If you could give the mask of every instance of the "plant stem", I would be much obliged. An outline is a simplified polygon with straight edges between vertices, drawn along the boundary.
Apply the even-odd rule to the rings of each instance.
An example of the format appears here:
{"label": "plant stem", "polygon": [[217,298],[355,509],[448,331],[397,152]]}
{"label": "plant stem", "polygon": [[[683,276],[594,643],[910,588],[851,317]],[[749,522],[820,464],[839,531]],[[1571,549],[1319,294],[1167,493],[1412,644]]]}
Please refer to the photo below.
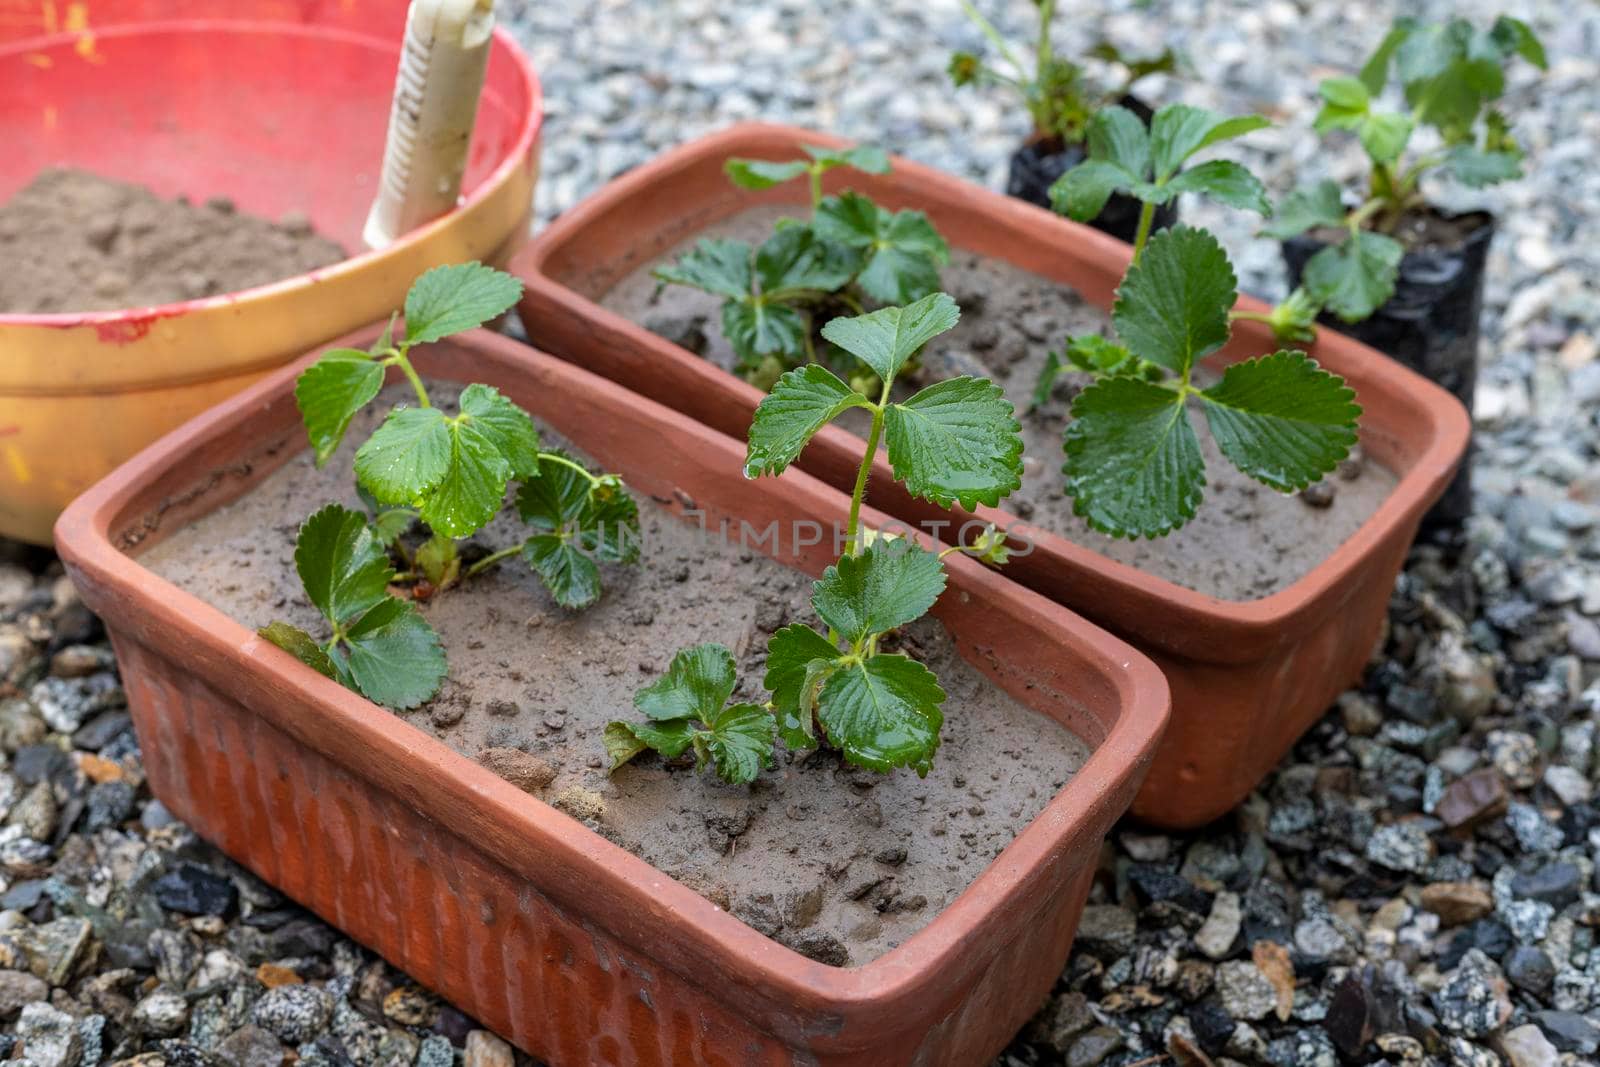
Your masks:
{"label": "plant stem", "polygon": [[1154,220],[1155,206],[1154,202],[1144,202],[1142,206],[1134,244],[1131,265],[1136,265],[1139,261],[1143,250],[1147,243]]}
{"label": "plant stem", "polygon": [[807,313],[804,326],[803,341],[807,364],[815,364],[817,360],[814,343],[812,337],[812,331],[814,324],[814,318],[811,314]]}
{"label": "plant stem", "polygon": [[1384,208],[1388,202],[1384,197],[1374,196],[1349,214],[1346,218],[1346,225],[1352,234],[1359,230],[1366,220]]}
{"label": "plant stem", "polygon": [[465,572],[462,578],[470,578],[483,571],[501,560],[517,554],[521,551],[522,546],[518,545],[501,550],[483,558],[472,565]]}
{"label": "plant stem", "polygon": [[846,532],[846,554],[855,556],[860,511],[880,437],[884,426],[885,412],[889,399],[891,381],[885,381],[878,404],[874,406],[871,426],[866,445],[865,456],[859,469],[852,496]]}
{"label": "plant stem", "polygon": [[537,456],[540,461],[548,461],[570,469],[584,476],[589,482],[592,487],[599,485],[601,479],[590,472],[580,464],[559,454],[540,451]]}
{"label": "plant stem", "polygon": [[822,170],[819,164],[813,163],[810,167],[808,172],[812,212],[814,222],[822,200]]}
{"label": "plant stem", "polygon": [[1262,322],[1271,324],[1274,320],[1271,313],[1256,312],[1239,310],[1235,309],[1228,312],[1229,321],[1237,321],[1241,320]]}
{"label": "plant stem", "polygon": [[1051,58],[1051,26],[1056,0],[1044,0],[1040,7],[1040,26],[1037,43],[1036,62],[1036,82],[1042,82]]}
{"label": "plant stem", "polygon": [[969,18],[974,22],[1008,62],[1016,69],[1023,80],[1027,80],[1027,70],[1012,52],[998,31],[974,6],[969,0],[960,0],[961,6]]}
{"label": "plant stem", "polygon": [[406,352],[402,350],[396,350],[395,354],[385,361],[400,368],[413,388],[417,396],[420,406],[424,408],[431,407],[431,402],[425,387],[421,379],[410,362]]}

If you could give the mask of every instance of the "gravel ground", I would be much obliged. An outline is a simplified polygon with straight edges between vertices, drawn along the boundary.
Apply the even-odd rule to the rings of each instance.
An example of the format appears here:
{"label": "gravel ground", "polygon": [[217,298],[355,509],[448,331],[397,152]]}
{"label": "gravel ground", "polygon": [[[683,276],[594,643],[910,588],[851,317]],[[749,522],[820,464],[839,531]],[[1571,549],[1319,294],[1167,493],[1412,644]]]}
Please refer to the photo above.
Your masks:
{"label": "gravel ground", "polygon": [[[1128,825],[1113,839],[1073,957],[1051,1000],[1000,1059],[1001,1064],[1234,1064],[1309,1067],[1372,1063],[1540,1066],[1600,1062],[1600,765],[1594,751],[1600,715],[1600,293],[1600,248],[1577,235],[1600,232],[1600,7],[1542,2],[1522,7],[1551,48],[1552,69],[1535,92],[1529,72],[1514,75],[1509,108],[1534,157],[1529,178],[1478,199],[1445,187],[1434,192],[1447,207],[1488,202],[1504,220],[1491,259],[1479,411],[1480,510],[1456,542],[1417,547],[1393,595],[1390,634],[1367,675],[1235,814],[1200,833],[1159,836]],[[149,798],[107,644],[48,555],[0,544],[0,1041],[0,1059],[22,1045],[36,1067],[319,1063],[497,1067],[514,1059],[505,1044],[223,860]],[[1025,120],[1002,97],[947,91],[941,74],[949,50],[981,44],[952,0],[715,4],[707,0],[592,0],[580,26],[563,6],[501,1],[501,10],[543,69],[550,111],[539,205],[544,220],[657,150],[735,120],[760,117],[834,129],[996,186]],[[1397,5],[1156,3],[1060,21],[1064,47],[1105,37],[1140,51],[1171,44],[1187,54],[1192,79],[1151,79],[1146,97],[1270,113],[1280,125],[1232,148],[1281,192],[1300,179],[1359,170],[1355,146],[1322,147],[1309,133],[1317,77],[1354,66],[1382,33]],[[1234,252],[1247,288],[1272,297],[1283,289],[1276,249],[1239,216],[1188,203],[1186,217],[1217,229]],[[1009,0],[998,21],[1020,34],[1032,4]],[[1491,17],[1482,0],[1422,8]]]}

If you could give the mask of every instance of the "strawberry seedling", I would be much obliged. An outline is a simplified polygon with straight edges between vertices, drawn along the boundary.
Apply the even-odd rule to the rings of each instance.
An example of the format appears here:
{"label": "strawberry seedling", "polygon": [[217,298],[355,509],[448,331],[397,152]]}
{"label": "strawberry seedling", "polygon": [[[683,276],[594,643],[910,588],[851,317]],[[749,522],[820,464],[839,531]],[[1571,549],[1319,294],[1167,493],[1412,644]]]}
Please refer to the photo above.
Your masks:
{"label": "strawberry seedling", "polygon": [[[807,145],[805,159],[778,162],[732,158],[725,167],[730,179],[741,188],[760,190],[805,177],[809,182],[811,211],[809,220],[781,219],[773,235],[757,247],[735,239],[704,239],[676,262],[653,272],[658,281],[696,288],[722,298],[721,325],[745,378],[767,389],[785,369],[819,362],[816,322],[833,310],[862,311],[869,304],[907,304],[939,289],[939,270],[949,259],[949,247],[921,211],[888,211],[858,192],[824,197],[821,182],[825,172],[844,165],[872,175],[887,173],[891,164],[880,149],[862,146],[840,151]],[[827,360],[849,375],[858,370],[830,351]]]}
{"label": "strawberry seedling", "polygon": [[[511,276],[474,263],[433,269],[418,278],[406,298],[404,332],[396,338],[393,324],[369,350],[334,348],[301,373],[294,391],[318,468],[334,457],[355,415],[378,396],[389,368],[398,369],[412,388],[417,406],[397,404],[354,455],[357,488],[369,514],[330,505],[305,522],[297,539],[296,564],[308,595],[334,631],[326,644],[285,623],[274,623],[259,632],[302,661],[389,707],[410,708],[434,695],[446,671],[436,635],[412,605],[386,592],[391,584],[409,583],[416,599],[476,575],[512,555],[520,555],[559,603],[572,610],[592,604],[601,594],[599,562],[633,562],[639,553],[637,508],[616,475],[595,475],[563,451],[542,449],[539,433],[528,413],[488,385],[471,384],[461,391],[454,416],[435,407],[409,356],[413,348],[480,325],[507,310],[521,294],[521,284]],[[457,543],[484,528],[504,506],[509,485],[516,483],[515,509],[535,531],[524,540],[465,565]],[[420,521],[431,534],[412,550],[406,535]],[[405,568],[396,573],[389,552],[393,551]]]}
{"label": "strawberry seedling", "polygon": [[[1542,70],[1547,66],[1543,46],[1524,22],[1505,16],[1483,31],[1463,19],[1428,24],[1407,18],[1398,20],[1357,75],[1326,78],[1318,86],[1323,104],[1314,124],[1317,132],[1348,131],[1356,134],[1372,165],[1364,201],[1348,209],[1338,183],[1328,179],[1295,191],[1283,201],[1265,235],[1285,239],[1321,229],[1339,235],[1305,263],[1301,288],[1268,318],[1280,338],[1309,340],[1311,322],[1324,307],[1346,323],[1367,319],[1393,295],[1404,246],[1395,234],[1408,215],[1428,208],[1420,187],[1423,177],[1438,170],[1471,187],[1481,187],[1520,177],[1522,154],[1505,116],[1494,104],[1504,92],[1506,67],[1518,56]],[[1409,145],[1419,127],[1433,131],[1436,147],[1408,155]],[[1393,71],[1405,106],[1392,110],[1380,103]]]}
{"label": "strawberry seedling", "polygon": [[1118,341],[1079,338],[1068,344],[1069,361],[1095,379],[1074,398],[1064,440],[1066,486],[1076,513],[1105,534],[1130,538],[1163,536],[1194,518],[1206,483],[1204,462],[1192,422],[1192,408],[1199,407],[1222,454],[1246,475],[1282,493],[1302,489],[1332,471],[1356,442],[1359,410],[1346,383],[1300,352],[1286,350],[1231,364],[1216,383],[1202,388],[1193,382],[1195,364],[1227,343],[1236,291],[1235,274],[1221,246],[1208,231],[1182,226],[1152,236],[1129,268],[1118,290],[1112,317]]}
{"label": "strawberry seedling", "polygon": [[1186,192],[1206,195],[1228,205],[1269,215],[1270,207],[1263,184],[1241,164],[1227,160],[1211,160],[1185,170],[1183,164],[1203,149],[1270,125],[1260,116],[1223,117],[1203,108],[1174,104],[1157,110],[1148,128],[1134,113],[1120,106],[1104,108],[1095,115],[1088,128],[1089,159],[1063,174],[1050,191],[1055,210],[1083,223],[1098,215],[1114,192],[1134,197],[1143,204],[1134,245],[1136,263],[1149,237],[1157,208]]}
{"label": "strawberry seedling", "polygon": [[1169,48],[1155,57],[1137,58],[1124,56],[1115,46],[1104,42],[1091,49],[1090,57],[1123,70],[1123,78],[1110,89],[1096,89],[1091,84],[1084,66],[1057,55],[1052,46],[1051,33],[1056,0],[1034,0],[1040,14],[1032,64],[1022,61],[991,22],[968,0],[962,0],[962,7],[969,19],[981,30],[1004,62],[1003,69],[992,65],[972,52],[955,52],[947,70],[954,86],[1003,86],[1019,94],[1032,119],[1035,138],[1057,147],[1083,144],[1094,116],[1103,108],[1127,96],[1135,83],[1150,75],[1175,70],[1177,58]]}
{"label": "strawberry seedling", "polygon": [[764,686],[772,696],[763,704],[726,705],[736,685],[733,656],[721,645],[701,645],[678,654],[666,676],[639,692],[634,702],[649,722],[612,722],[605,733],[613,770],[648,748],[672,760],[694,745],[701,766],[709,761],[730,783],[750,782],[771,760],[776,737],[793,750],[813,749],[822,741],[838,749],[849,763],[883,772],[908,766],[925,776],[938,749],[945,694],[932,670],[903,653],[882,651],[884,636],[923,617],[945,588],[944,555],[963,550],[995,564],[1006,560],[1004,537],[991,529],[971,545],[933,553],[907,540],[881,536],[860,527],[860,509],[881,439],[896,477],[914,494],[944,506],[994,504],[1021,485],[1021,437],[1011,404],[990,380],[966,376],[936,382],[900,403],[890,400],[894,381],[929,340],[955,327],[960,311],[948,295],[937,292],[910,305],[829,321],[822,336],[869,367],[881,384],[876,401],[862,395],[822,365],[811,364],[785,373],[756,411],[749,433],[745,476],[780,475],[821,428],[851,408],[866,409],[872,419],[844,530],[845,554],[813,583],[811,604],[824,629],[798,622],[779,628],[769,640]]}

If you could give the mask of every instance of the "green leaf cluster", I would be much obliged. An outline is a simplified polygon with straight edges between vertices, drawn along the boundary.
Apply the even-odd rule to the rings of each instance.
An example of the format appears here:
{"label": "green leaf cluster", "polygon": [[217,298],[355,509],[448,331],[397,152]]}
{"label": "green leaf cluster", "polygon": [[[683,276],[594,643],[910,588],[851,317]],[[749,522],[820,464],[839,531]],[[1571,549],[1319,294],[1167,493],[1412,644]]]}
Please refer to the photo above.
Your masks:
{"label": "green leaf cluster", "polygon": [[[939,269],[949,262],[949,247],[922,211],[883,209],[867,196],[851,191],[823,197],[820,179],[828,171],[844,166],[875,175],[888,172],[890,164],[882,150],[864,145],[841,150],[805,145],[806,159],[782,161],[729,159],[724,170],[740,188],[759,190],[802,178],[810,182],[812,210],[810,220],[782,219],[772,236],[759,245],[732,239],[703,239],[675,263],[660,266],[652,273],[662,283],[689,286],[722,298],[721,325],[743,375],[767,388],[784,369],[818,363],[815,326],[817,316],[831,307],[910,303],[939,289]],[[851,373],[850,366],[834,361],[843,373]]]}
{"label": "green leaf cluster", "polygon": [[[1492,105],[1504,92],[1506,67],[1519,57],[1545,70],[1545,51],[1529,27],[1518,19],[1501,16],[1486,30],[1458,18],[1436,23],[1400,18],[1356,76],[1335,76],[1319,83],[1323,104],[1314,124],[1318,132],[1353,131],[1373,164],[1366,201],[1353,211],[1346,211],[1338,185],[1326,180],[1296,191],[1285,200],[1265,234],[1284,239],[1315,229],[1345,231],[1308,261],[1296,300],[1329,310],[1348,323],[1368,318],[1392,296],[1403,246],[1391,235],[1406,213],[1426,205],[1419,186],[1423,175],[1440,168],[1465,185],[1479,187],[1520,177],[1522,154],[1504,115]],[[1443,147],[1402,163],[1413,134],[1421,126],[1435,130]],[[1307,332],[1307,317],[1284,309],[1274,324],[1281,338],[1292,339]],[[1379,103],[1392,78],[1398,84],[1404,108],[1386,108]]]}
{"label": "green leaf cluster", "polygon": [[305,631],[283,622],[274,622],[257,632],[313,669],[389,708],[407,710],[433,697],[446,673],[446,662],[436,634],[412,603],[388,594],[388,585],[395,575],[387,553],[362,513],[330,504],[311,516],[301,527],[296,541],[295,564],[306,594],[330,626],[332,637],[322,644]]}
{"label": "green leaf cluster", "polygon": [[[615,475],[594,475],[563,452],[542,450],[539,433],[528,413],[490,386],[472,383],[461,392],[454,416],[434,406],[409,357],[412,349],[488,321],[514,305],[523,287],[510,275],[473,263],[435,268],[417,279],[406,298],[404,331],[396,336],[394,320],[369,350],[332,349],[300,374],[294,391],[318,467],[326,464],[339,448],[355,415],[378,396],[388,369],[395,368],[413,385],[417,406],[397,405],[354,454],[357,488],[368,514],[329,506],[302,527],[296,559],[308,593],[333,627],[333,640],[325,646],[278,622],[261,632],[315,668],[392,707],[412,707],[435,692],[445,667],[436,637],[408,603],[383,592],[391,582],[413,580],[419,600],[512,555],[522,555],[562,606],[585,607],[600,596],[599,562],[633,562],[638,551],[636,507]],[[456,541],[479,531],[500,511],[512,483],[520,482],[517,509],[535,531],[526,541],[465,566]],[[386,600],[369,602],[336,597],[323,587],[353,563],[361,565],[339,580]],[[432,536],[412,550],[406,536],[420,520]],[[389,553],[404,561],[405,575],[396,574]]]}
{"label": "green leaf cluster", "polygon": [[853,764],[882,772],[908,766],[925,776],[938,748],[945,694],[930,669],[906,655],[880,649],[882,636],[927,614],[945,587],[944,554],[961,550],[995,566],[1007,562],[1006,535],[990,524],[973,543],[934,554],[909,541],[859,528],[859,512],[881,437],[896,475],[911,492],[946,506],[993,504],[1020,485],[1022,441],[1013,409],[992,381],[965,376],[934,383],[903,402],[890,402],[892,384],[927,342],[957,325],[960,310],[947,294],[935,293],[909,304],[827,322],[822,336],[869,368],[883,384],[876,403],[857,392],[826,368],[813,364],[786,372],[758,407],[749,434],[745,474],[750,477],[783,472],[823,426],[850,408],[868,408],[872,424],[851,502],[846,553],[813,584],[812,607],[826,632],[801,622],[781,627],[770,638],[764,684],[772,696],[765,704],[725,706],[735,686],[733,658],[719,645],[681,651],[666,676],[641,691],[635,703],[652,721],[610,723],[605,739],[615,767],[648,748],[671,760],[696,745],[701,766],[709,758],[728,781],[748,782],[770,757],[774,735],[795,751],[816,747],[821,737]]}
{"label": "green leaf cluster", "polygon": [[827,369],[814,364],[785,373],[758,407],[749,432],[745,472],[748,477],[779,474],[795,460],[815,433],[847,409],[866,408],[873,416],[872,444],[882,435],[895,476],[904,481],[909,492],[944,506],[993,505],[1020,486],[1022,444],[1012,405],[990,380],[966,376],[939,381],[899,403],[888,400],[892,383],[925,343],[956,325],[960,310],[947,294],[937,293],[904,307],[890,307],[860,316],[831,320],[822,335],[869,367],[884,384],[876,403],[860,394]]}
{"label": "green leaf cluster", "polygon": [[989,20],[967,0],[962,0],[963,9],[989,40],[1002,61],[999,65],[990,64],[973,52],[957,51],[948,63],[948,76],[955,87],[1005,86],[1016,94],[1029,112],[1037,137],[1062,145],[1082,144],[1090,122],[1100,109],[1125,96],[1137,81],[1156,73],[1176,70],[1176,54],[1170,49],[1149,57],[1130,57],[1107,41],[1090,48],[1088,57],[1123,71],[1120,78],[1101,86],[1092,85],[1085,66],[1054,53],[1050,40],[1055,3],[1051,0],[1037,2],[1040,14],[1038,33],[1032,47],[1034,58],[1031,64],[1022,63]]}
{"label": "green leaf cluster", "polygon": [[1088,158],[1061,176],[1050,190],[1054,209],[1080,222],[1097,217],[1113,193],[1133,196],[1146,205],[1148,213],[1185,192],[1204,194],[1229,205],[1267,216],[1271,211],[1263,184],[1241,164],[1226,160],[1212,160],[1184,170],[1183,165],[1200,150],[1270,125],[1260,116],[1225,117],[1203,108],[1173,103],[1158,110],[1148,126],[1130,110],[1116,105],[1098,111],[1088,129]]}
{"label": "green leaf cluster", "polygon": [[1195,364],[1223,346],[1230,336],[1230,312],[1237,298],[1234,270],[1216,239],[1205,231],[1180,225],[1150,238],[1141,258],[1130,267],[1118,291],[1112,314],[1120,345],[1098,339],[1073,364],[1096,378],[1075,397],[1064,441],[1066,486],[1076,512],[1101,532],[1128,538],[1163,536],[1193,518],[1204,494],[1205,467],[1190,410],[1198,407],[1223,455],[1244,473],[1278,491],[1291,492],[1320,479],[1344,459],[1355,440],[1359,409],[1348,386],[1300,352],[1284,351],[1230,365],[1218,382],[1203,389],[1191,383]]}
{"label": "green leaf cluster", "polygon": [[648,719],[644,722],[613,721],[605,728],[604,741],[613,771],[648,749],[670,761],[693,749],[697,770],[712,763],[721,777],[732,784],[748,784],[771,762],[776,731],[773,716],[763,704],[729,702],[737,683],[735,659],[726,647],[712,643],[683,649],[675,655],[666,674],[636,694],[634,704]]}

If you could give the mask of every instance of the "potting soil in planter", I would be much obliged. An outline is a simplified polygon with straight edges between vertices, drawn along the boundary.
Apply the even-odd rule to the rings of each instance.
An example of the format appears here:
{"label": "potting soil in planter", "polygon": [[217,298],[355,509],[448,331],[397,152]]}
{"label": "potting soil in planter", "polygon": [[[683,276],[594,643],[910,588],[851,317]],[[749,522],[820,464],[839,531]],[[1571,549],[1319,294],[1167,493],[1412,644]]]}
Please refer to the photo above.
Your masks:
{"label": "potting soil in planter", "polygon": [[[851,767],[829,752],[796,757],[779,750],[778,767],[745,788],[645,755],[608,778],[601,732],[610,719],[640,717],[631,704],[637,689],[659,677],[678,648],[718,640],[734,650],[742,679],[734,700],[766,698],[759,688],[769,633],[790,621],[815,621],[809,606],[811,579],[737,543],[709,536],[647,499],[640,499],[643,553],[637,567],[604,567],[605,594],[581,614],[561,610],[526,566],[513,558],[422,605],[450,657],[450,676],[437,700],[402,717],[575,817],[765,933],[824,963],[861,965],[908,938],[957,896],[1044,806],[1089,755],[1084,744],[1058,725],[1016,703],[959,656],[941,623],[925,618],[900,635],[898,644],[934,669],[947,693],[942,745],[926,780],[907,770],[885,776]],[[349,471],[353,449],[378,422],[371,409],[357,418],[341,452],[320,472],[304,451],[248,494],[166,539],[140,557],[143,563],[251,628],[280,618],[320,635],[326,628],[304,597],[291,560],[299,521],[330,501],[360,508]],[[509,508],[474,541],[499,548],[528,536]],[[429,383],[435,402],[453,411],[457,388]],[[389,389],[379,398],[383,410],[409,393]]]}
{"label": "potting soil in planter", "polygon": [[78,312],[152,306],[232,292],[277,281],[345,259],[347,253],[336,243],[314,232],[304,215],[292,215],[276,222],[237,211],[229,200],[218,198],[199,204],[161,199],[146,188],[71,169],[47,169],[0,207],[0,260],[11,266],[0,273],[0,313]]}
{"label": "potting soil in planter", "polygon": [[[1321,488],[1333,491],[1330,505],[1317,507],[1295,496],[1280,494],[1243,475],[1225,461],[1199,419],[1198,431],[1207,469],[1206,495],[1195,519],[1167,538],[1129,542],[1101,535],[1073,514],[1073,503],[1064,493],[1062,437],[1072,394],[1085,381],[1081,376],[1062,374],[1049,405],[1020,417],[1025,448],[1023,486],[1000,504],[1030,524],[1149,573],[1210,596],[1237,601],[1255,600],[1287,588],[1324,560],[1371,516],[1398,483],[1394,473],[1369,460],[1348,463]],[[987,375],[999,383],[1020,414],[1027,409],[1047,353],[1076,333],[1112,333],[1109,316],[1064,286],[1000,260],[957,250],[942,274],[943,285],[963,309],[958,328],[932,341],[923,354],[923,380],[930,382],[961,374]],[[727,370],[736,360],[720,328],[720,298],[681,286],[660,287],[649,271],[689,250],[700,237],[733,237],[757,244],[771,233],[774,220],[795,211],[761,206],[714,225],[627,276],[598,300],[603,306],[701,354]],[[852,425],[849,411],[842,424],[865,436],[866,420]],[[919,385],[913,373],[906,393]]]}

